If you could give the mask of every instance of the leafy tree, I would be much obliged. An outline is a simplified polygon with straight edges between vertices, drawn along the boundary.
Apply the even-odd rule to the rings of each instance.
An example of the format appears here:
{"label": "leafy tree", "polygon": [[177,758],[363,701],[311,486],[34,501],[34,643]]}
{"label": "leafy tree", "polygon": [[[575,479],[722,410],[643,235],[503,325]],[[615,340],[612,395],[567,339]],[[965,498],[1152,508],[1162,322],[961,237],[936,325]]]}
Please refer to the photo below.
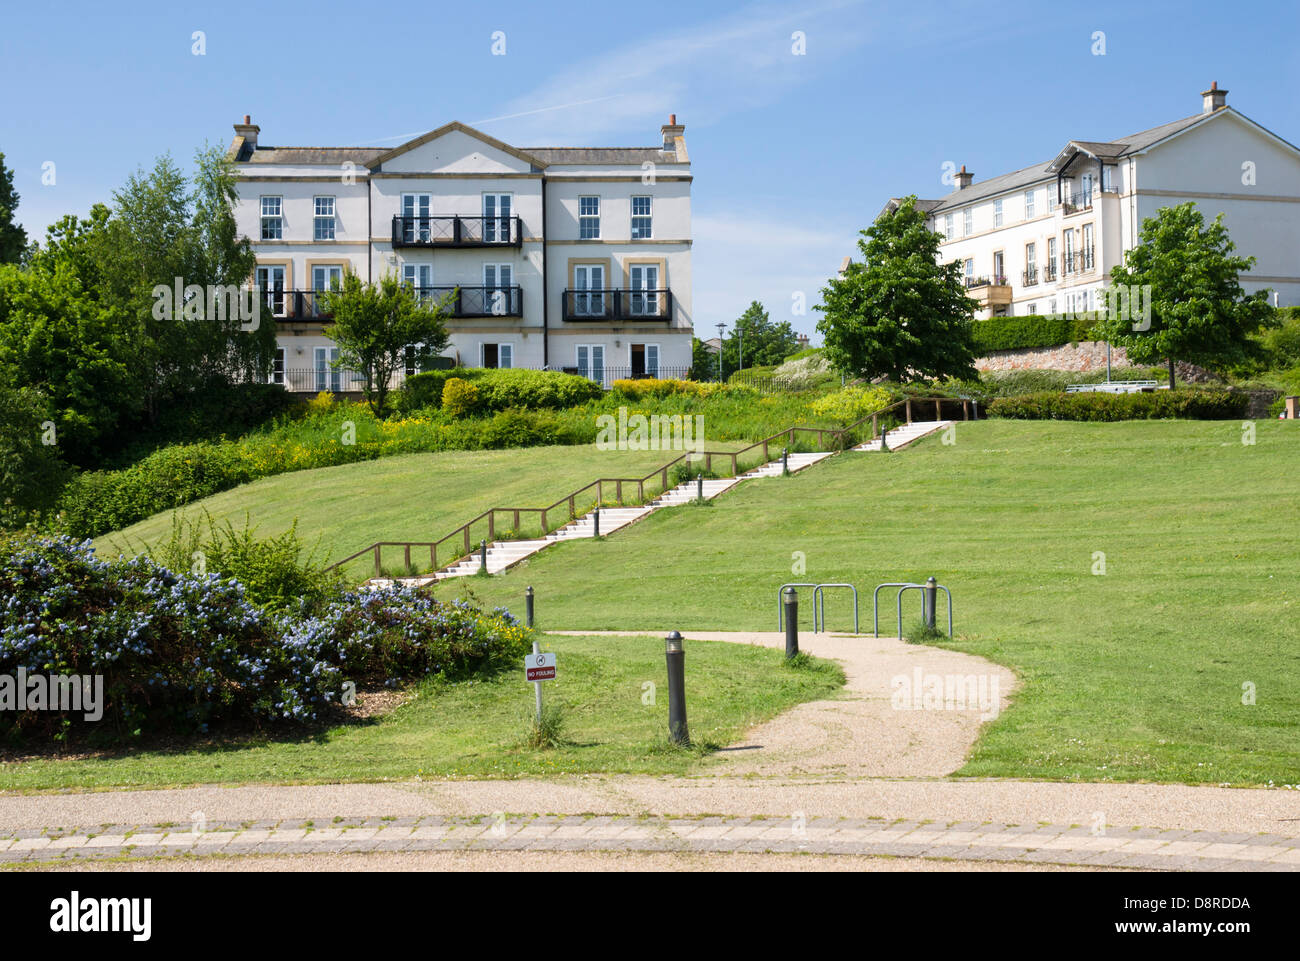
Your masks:
{"label": "leafy tree", "polygon": [[408,349],[416,351],[416,361],[421,367],[448,345],[444,319],[455,290],[440,302],[432,302],[390,275],[373,284],[362,282],[353,272],[347,272],[339,289],[322,294],[322,304],[334,320],[328,334],[339,346],[339,365],[360,372],[364,379],[364,394],[379,418],[386,415],[387,399],[393,375],[406,364]]}
{"label": "leafy tree", "polygon": [[[1219,370],[1247,361],[1259,351],[1258,342],[1249,335],[1272,323],[1274,314],[1268,303],[1268,289],[1245,295],[1238,276],[1250,270],[1256,258],[1231,255],[1234,248],[1220,214],[1207,226],[1194,202],[1159,209],[1156,217],[1144,219],[1139,243],[1126,253],[1125,264],[1111,271],[1112,284],[1130,291],[1129,311],[1109,310],[1095,329],[1099,336],[1126,349],[1129,359],[1140,364],[1167,361],[1170,389],[1174,387],[1175,358]],[[1150,317],[1133,316],[1143,288],[1150,288]]]}
{"label": "leafy tree", "polygon": [[27,237],[25,229],[14,220],[19,198],[13,184],[13,171],[4,166],[4,154],[0,151],[0,264],[20,262],[27,245]]}
{"label": "leafy tree", "polygon": [[709,349],[705,342],[696,337],[692,337],[692,362],[690,374],[691,379],[698,381],[712,381],[718,379],[718,357],[717,353]]}
{"label": "leafy tree", "polygon": [[823,303],[816,308],[826,314],[817,325],[824,338],[826,358],[842,373],[872,377],[887,375],[898,382],[914,378],[975,378],[972,324],[975,302],[966,296],[959,263],[940,264],[938,235],[927,227],[925,215],[915,208],[915,197],[908,197],[895,212],[883,216],[863,232],[858,246],[864,261],[849,263],[842,277],[832,279],[822,291]]}
{"label": "leafy tree", "polygon": [[52,507],[67,478],[68,471],[58,454],[57,426],[51,421],[48,400],[32,388],[16,388],[0,381],[0,527],[17,527],[31,519],[35,512]]}
{"label": "leafy tree", "polygon": [[797,348],[797,338],[788,321],[773,323],[767,311],[759,301],[752,301],[750,305],[734,323],[730,333],[723,341],[723,377],[728,377],[742,366],[746,369],[761,366],[771,366],[779,364]]}

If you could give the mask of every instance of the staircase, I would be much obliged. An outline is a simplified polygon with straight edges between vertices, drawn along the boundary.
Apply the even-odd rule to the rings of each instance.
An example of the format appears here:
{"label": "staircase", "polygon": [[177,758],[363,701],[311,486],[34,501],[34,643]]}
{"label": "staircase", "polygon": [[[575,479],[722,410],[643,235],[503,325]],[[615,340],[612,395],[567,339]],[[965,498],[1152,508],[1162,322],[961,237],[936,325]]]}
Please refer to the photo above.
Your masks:
{"label": "staircase", "polygon": [[[916,421],[888,431],[885,441],[890,451],[895,451],[903,448],[923,437],[946,428],[955,422],[948,420],[938,421]],[[866,452],[880,452],[882,439],[878,438],[867,443],[854,447],[853,451]]]}

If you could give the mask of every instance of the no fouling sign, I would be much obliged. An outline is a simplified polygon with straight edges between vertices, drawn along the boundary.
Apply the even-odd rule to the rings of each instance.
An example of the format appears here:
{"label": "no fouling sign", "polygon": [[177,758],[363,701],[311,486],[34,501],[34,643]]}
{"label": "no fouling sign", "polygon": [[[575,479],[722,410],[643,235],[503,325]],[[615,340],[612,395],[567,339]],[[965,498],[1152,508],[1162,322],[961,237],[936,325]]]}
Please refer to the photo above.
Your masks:
{"label": "no fouling sign", "polygon": [[555,679],[556,675],[556,655],[552,653],[535,653],[525,656],[526,681],[533,682]]}

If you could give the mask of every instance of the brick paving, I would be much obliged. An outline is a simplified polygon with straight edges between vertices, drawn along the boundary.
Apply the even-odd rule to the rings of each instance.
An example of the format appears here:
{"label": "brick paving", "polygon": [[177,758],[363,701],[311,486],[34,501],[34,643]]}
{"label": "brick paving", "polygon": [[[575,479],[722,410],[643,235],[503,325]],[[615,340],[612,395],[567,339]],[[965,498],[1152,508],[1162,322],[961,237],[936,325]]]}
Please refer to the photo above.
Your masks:
{"label": "brick paving", "polygon": [[204,829],[157,825],[114,825],[111,835],[99,829],[16,830],[0,838],[0,867],[34,863],[60,863],[116,857],[134,859],[247,854],[269,855],[409,851],[472,851],[495,850],[592,852],[791,853],[994,861],[1180,871],[1300,870],[1300,850],[1291,836],[1203,831],[1153,831],[1117,826],[1096,835],[1074,824],[1024,826],[959,822],[948,825],[913,821],[887,822],[876,819],[819,817],[804,825],[790,818],[728,817],[541,816],[503,818],[499,816],[348,818],[322,827],[308,820],[259,821],[247,826],[218,823]]}

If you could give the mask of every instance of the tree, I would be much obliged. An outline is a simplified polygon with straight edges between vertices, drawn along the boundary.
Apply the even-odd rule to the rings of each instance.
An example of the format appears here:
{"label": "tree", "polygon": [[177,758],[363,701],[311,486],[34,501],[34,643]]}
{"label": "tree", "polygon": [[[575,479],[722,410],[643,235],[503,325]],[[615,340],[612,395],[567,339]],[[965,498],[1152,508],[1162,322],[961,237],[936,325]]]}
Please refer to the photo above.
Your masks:
{"label": "tree", "polygon": [[1260,348],[1249,335],[1273,323],[1273,312],[1268,303],[1268,289],[1245,295],[1238,276],[1250,270],[1256,258],[1236,256],[1220,213],[1208,227],[1194,202],[1159,209],[1156,217],[1144,219],[1139,243],[1127,252],[1124,264],[1111,271],[1112,285],[1128,297],[1114,296],[1111,308],[1122,308],[1127,299],[1128,310],[1110,309],[1095,329],[1098,336],[1126,349],[1129,359],[1141,364],[1167,361],[1170,389],[1174,387],[1175,358],[1213,369],[1224,369],[1251,359]]}
{"label": "tree", "polygon": [[730,335],[726,337],[722,345],[724,378],[728,377],[742,366],[746,369],[759,366],[771,366],[779,364],[797,348],[797,338],[788,321],[773,323],[763,304],[753,300],[743,314],[734,322]]}
{"label": "tree", "polygon": [[15,528],[30,520],[35,512],[52,507],[68,476],[68,471],[58,455],[57,428],[51,419],[47,399],[32,388],[17,389],[0,380],[0,528]]}
{"label": "tree", "polygon": [[13,171],[4,166],[4,154],[0,151],[0,264],[20,262],[27,245],[27,237],[25,229],[14,221],[19,195],[13,187]]}
{"label": "tree", "polygon": [[389,275],[376,284],[365,283],[349,270],[338,289],[322,294],[322,305],[333,321],[328,333],[339,346],[339,365],[356,370],[363,375],[365,396],[379,418],[386,416],[386,403],[393,375],[406,364],[408,350],[416,351],[416,360],[421,366],[447,346],[448,338],[443,318],[456,291],[440,302],[431,301]]}
{"label": "tree", "polygon": [[692,337],[692,363],[690,373],[690,378],[697,381],[712,381],[718,377],[718,354],[708,347],[705,342],[696,337]]}
{"label": "tree", "polygon": [[884,215],[862,233],[858,245],[864,261],[849,263],[843,274],[822,290],[823,303],[816,308],[826,314],[817,324],[824,338],[826,359],[840,372],[871,377],[886,375],[899,382],[912,378],[975,377],[972,326],[975,303],[966,296],[960,263],[940,264],[938,254],[939,236],[927,227],[925,215],[915,208],[915,197],[908,197],[894,213]]}

